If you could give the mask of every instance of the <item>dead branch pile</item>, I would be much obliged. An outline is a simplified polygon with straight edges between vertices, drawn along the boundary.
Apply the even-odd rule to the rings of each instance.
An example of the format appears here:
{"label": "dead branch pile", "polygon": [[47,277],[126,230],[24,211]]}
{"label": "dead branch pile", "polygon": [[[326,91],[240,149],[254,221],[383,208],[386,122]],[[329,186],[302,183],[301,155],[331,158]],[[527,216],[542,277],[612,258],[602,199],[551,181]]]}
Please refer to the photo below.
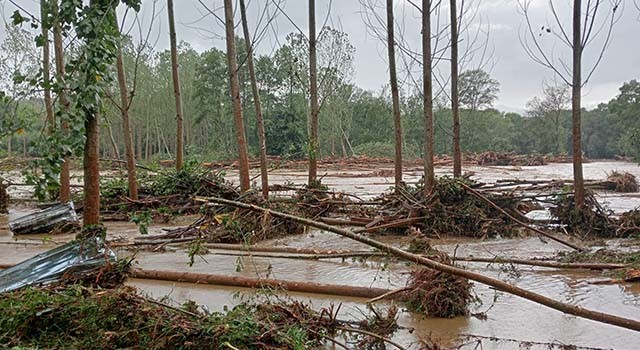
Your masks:
{"label": "dead branch pile", "polygon": [[602,207],[591,191],[587,191],[584,203],[582,207],[576,208],[574,195],[570,193],[562,194],[558,194],[553,201],[555,205],[549,209],[551,214],[571,233],[584,238],[594,237],[607,238],[614,237],[618,234],[612,218],[613,212]]}
{"label": "dead branch pile", "polygon": [[625,172],[612,171],[607,178],[607,189],[613,191],[621,193],[625,193],[638,192],[638,183],[635,175]]}
{"label": "dead branch pile", "polygon": [[118,260],[116,263],[111,263],[106,259],[106,265],[97,267],[90,271],[85,271],[81,274],[71,271],[65,274],[61,277],[60,281],[55,284],[57,286],[79,285],[92,288],[113,289],[122,286],[128,277],[131,271],[131,265],[133,261],[133,258],[129,259]]}
{"label": "dead branch pile", "polygon": [[[421,313],[431,317],[449,318],[466,315],[468,311],[467,305],[472,301],[471,284],[467,279],[462,277],[427,268],[416,268],[411,273],[407,286],[409,290],[402,293],[401,298],[409,310]],[[445,259],[440,262],[451,265],[453,261],[444,255],[440,255],[437,259]]]}
{"label": "dead branch pile", "polygon": [[621,214],[617,221],[616,235],[622,237],[637,236],[640,232],[640,209],[634,209]]}
{"label": "dead branch pile", "polygon": [[548,164],[543,156],[534,154],[528,155],[518,155],[512,152],[500,152],[489,151],[474,155],[475,163],[480,166],[538,166]]}
{"label": "dead branch pile", "polygon": [[192,214],[198,212],[200,205],[193,201],[193,196],[217,196],[229,199],[237,199],[240,195],[233,185],[225,180],[222,174],[214,172],[195,164],[186,164],[181,171],[167,170],[156,174],[142,173],[139,177],[139,200],[129,199],[126,177],[116,178],[105,181],[101,184],[101,209],[107,218],[112,217],[117,220],[127,220],[132,213],[151,210],[155,219],[165,220],[173,214]]}
{"label": "dead branch pile", "polygon": [[187,302],[180,306],[175,306],[141,296],[131,287],[103,290],[73,286],[63,289],[49,289],[29,288],[4,294],[0,301],[3,312],[0,316],[0,323],[12,332],[0,332],[0,343],[11,348],[36,348],[51,349],[60,347],[74,349],[118,349],[122,348],[151,349],[293,349],[320,348],[330,342],[346,347],[337,338],[357,343],[365,338],[385,339],[386,334],[381,335],[360,328],[359,323],[339,320],[337,316],[339,308],[330,307],[316,311],[301,302],[286,300],[270,296],[245,302],[224,313],[203,313],[195,302]]}
{"label": "dead branch pile", "polygon": [[[408,222],[403,228],[413,225],[420,229],[425,235],[438,237],[442,235],[481,237],[511,236],[517,233],[517,225],[500,211],[477,197],[471,194],[462,186],[460,181],[469,185],[475,186],[470,180],[458,180],[447,177],[441,177],[437,181],[434,191],[426,197],[421,180],[415,187],[404,188],[397,194],[393,193],[384,195],[381,199],[386,202],[380,212],[389,217],[412,218],[420,218],[416,221]],[[486,197],[505,211],[518,215],[516,208],[518,200],[507,194],[491,194]]]}

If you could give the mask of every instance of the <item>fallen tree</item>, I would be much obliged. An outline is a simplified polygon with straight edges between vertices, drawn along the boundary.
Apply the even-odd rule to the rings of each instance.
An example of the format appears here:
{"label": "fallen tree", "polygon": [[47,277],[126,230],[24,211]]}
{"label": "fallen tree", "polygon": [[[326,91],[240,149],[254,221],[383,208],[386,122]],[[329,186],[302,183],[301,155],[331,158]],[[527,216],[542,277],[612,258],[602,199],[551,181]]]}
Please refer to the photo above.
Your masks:
{"label": "fallen tree", "polygon": [[465,278],[488,285],[501,291],[521,297],[564,313],[640,332],[640,321],[626,318],[567,304],[539,294],[484,275],[435,261],[403,250],[350,231],[315,221],[245,203],[217,198],[209,198],[209,202],[252,210],[287,219],[302,224],[311,226],[343,236],[368,245],[411,262],[436,270]]}
{"label": "fallen tree", "polygon": [[133,278],[193,283],[219,285],[249,288],[267,288],[280,289],[292,292],[314,293],[321,294],[367,298],[375,298],[389,292],[389,290],[377,288],[325,284],[312,282],[249,278],[240,276],[233,276],[186,272],[133,269],[130,275]]}

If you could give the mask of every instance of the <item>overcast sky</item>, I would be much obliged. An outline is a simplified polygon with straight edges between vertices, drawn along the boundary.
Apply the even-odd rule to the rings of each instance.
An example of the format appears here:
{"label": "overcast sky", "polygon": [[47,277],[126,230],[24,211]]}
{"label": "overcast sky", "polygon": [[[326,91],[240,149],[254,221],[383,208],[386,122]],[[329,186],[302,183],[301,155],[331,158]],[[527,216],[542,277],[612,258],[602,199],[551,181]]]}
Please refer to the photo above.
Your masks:
{"label": "overcast sky", "polygon": [[[501,91],[496,106],[508,110],[523,111],[527,101],[540,92],[544,82],[561,82],[552,71],[534,62],[524,50],[520,38],[527,33],[523,15],[516,0],[474,0],[478,5],[478,14],[470,27],[472,31],[489,28],[488,52],[492,53],[487,68],[493,77],[501,83]],[[640,13],[633,5],[632,0],[622,0],[623,4],[607,50],[599,67],[584,90],[583,100],[584,106],[591,107],[614,97],[623,82],[640,78]],[[351,42],[356,48],[354,82],[362,88],[379,91],[388,80],[386,61],[386,46],[368,31],[363,19],[360,0],[333,0],[327,23],[349,34]],[[177,33],[179,40],[187,41],[199,52],[214,46],[224,49],[223,29],[218,20],[209,14],[198,0],[174,0],[176,9]],[[286,34],[297,30],[291,21],[304,31],[307,31],[307,0],[282,0],[281,7],[291,20],[280,15],[272,25],[267,35],[258,48],[258,53],[270,53],[282,43]],[[533,27],[543,46],[557,58],[570,63],[570,52],[552,35],[538,36],[541,26],[550,27],[553,33],[559,33],[558,26],[554,24],[547,0],[533,0],[530,10]],[[397,0],[396,11],[397,19],[403,22],[404,35],[414,50],[419,51],[420,33],[419,20],[413,7],[405,0]],[[157,15],[152,36],[157,39],[156,47],[160,50],[168,47],[167,22],[165,0],[157,0],[156,9]],[[602,41],[597,40],[585,51],[586,71],[598,57]],[[570,24],[570,0],[556,0],[556,4],[561,20]],[[258,8],[273,0],[248,0],[251,21],[254,28],[258,17]],[[143,10],[140,16],[143,25],[148,25],[152,16],[154,0],[143,0]],[[316,0],[319,26],[324,22],[329,5],[329,0]],[[13,0],[29,11],[38,13],[38,0]],[[222,18],[223,13],[220,9],[223,0],[201,0]],[[16,8],[6,0],[1,0],[7,17]],[[444,76],[448,68],[446,62],[441,62],[438,66]],[[446,22],[448,10],[444,7],[442,21]],[[477,62],[469,62],[469,67],[477,66]],[[610,10],[607,0],[604,9]]]}

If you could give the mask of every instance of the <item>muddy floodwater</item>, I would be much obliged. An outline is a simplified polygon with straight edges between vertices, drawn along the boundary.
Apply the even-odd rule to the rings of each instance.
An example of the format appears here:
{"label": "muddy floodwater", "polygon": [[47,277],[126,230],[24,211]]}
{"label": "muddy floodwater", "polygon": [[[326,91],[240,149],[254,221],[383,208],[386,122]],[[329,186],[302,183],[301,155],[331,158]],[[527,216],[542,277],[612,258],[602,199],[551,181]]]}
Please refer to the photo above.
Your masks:
{"label": "muddy floodwater", "polygon": [[[408,348],[418,349],[417,340],[430,337],[446,346],[460,346],[464,349],[518,349],[523,341],[529,342],[530,349],[549,349],[548,343],[564,344],[589,349],[640,349],[640,333],[567,315],[532,302],[497,291],[475,282],[473,290],[479,300],[469,310],[482,315],[447,319],[428,318],[405,311],[400,312],[399,324],[404,327],[393,339]],[[201,272],[252,277],[266,277],[289,280],[396,289],[404,286],[410,268],[404,262],[372,260],[367,261],[334,259],[320,261],[222,255],[222,251],[211,250],[188,267],[189,258],[183,248],[176,246],[163,253],[141,252],[136,253],[139,267],[160,270]],[[608,277],[601,272],[581,270],[563,270],[520,266],[513,268],[508,266],[482,263],[463,263],[466,268],[513,284],[566,303],[634,319],[640,319],[640,284],[598,285],[589,283]],[[514,239],[471,240],[446,238],[433,243],[438,248],[459,256],[491,257],[500,256],[524,258],[552,256],[566,248],[558,244],[533,237]],[[254,295],[252,290],[226,287],[132,279],[128,282],[154,298],[167,297],[177,303],[192,300],[212,311],[220,311]],[[13,207],[8,218],[0,216],[0,264],[15,263],[74,238],[70,236],[12,236],[7,227],[7,220],[31,212],[29,208]],[[364,166],[340,170],[328,168],[318,174],[326,174],[322,182],[335,190],[352,193],[362,198],[373,198],[392,186],[393,177],[354,177],[381,169]],[[469,167],[475,180],[493,183],[499,179],[571,179],[571,164],[551,164],[546,166],[524,167]],[[263,245],[331,249],[369,250],[367,246],[326,232],[310,230],[305,234],[259,243]],[[290,297],[311,302],[315,309],[341,304],[341,318],[359,318],[366,310],[365,299],[291,293]],[[630,172],[640,178],[640,167],[633,163],[617,162],[593,162],[584,165],[585,179],[602,180],[613,170]],[[603,193],[598,194],[599,199],[617,213],[640,206],[638,194]],[[274,171],[270,179],[274,183],[303,183],[306,176],[303,170],[283,170]],[[139,234],[132,223],[108,223],[109,238],[131,238]],[[637,249],[640,241],[630,240],[610,240],[599,245],[627,249]],[[166,225],[153,225],[150,233],[160,233],[163,227],[186,225],[197,217],[191,217]],[[407,170],[407,183],[416,182],[421,174],[421,168]],[[400,247],[405,243],[401,237],[384,236],[377,238]],[[446,174],[449,169],[438,169],[438,173]],[[129,255],[132,251],[118,251],[122,255]],[[233,172],[228,172],[229,179],[233,179]],[[479,346],[477,339],[483,339]]]}

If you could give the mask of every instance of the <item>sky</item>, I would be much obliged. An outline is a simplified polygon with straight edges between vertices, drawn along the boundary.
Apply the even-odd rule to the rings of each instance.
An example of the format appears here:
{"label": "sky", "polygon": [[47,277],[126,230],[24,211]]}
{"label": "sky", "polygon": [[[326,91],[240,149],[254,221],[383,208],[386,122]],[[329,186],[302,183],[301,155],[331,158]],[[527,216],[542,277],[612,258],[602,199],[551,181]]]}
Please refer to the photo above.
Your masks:
{"label": "sky", "polygon": [[[466,33],[461,34],[461,52],[468,43],[473,42],[476,54],[463,68],[471,69],[482,65],[502,86],[495,106],[503,110],[521,112],[525,110],[527,101],[539,94],[545,84],[562,83],[562,79],[550,69],[535,62],[527,53],[521,39],[528,34],[524,15],[518,0],[467,0],[467,8],[475,12],[476,16],[467,15]],[[631,0],[621,0],[622,4],[616,13],[616,20],[608,46],[600,64],[583,90],[583,106],[590,108],[614,98],[623,82],[640,78],[640,13]],[[367,90],[380,91],[388,81],[386,43],[381,41],[368,29],[364,19],[361,0],[316,0],[318,28],[324,22],[347,33],[356,49],[354,62],[355,72],[353,79],[355,84]],[[222,0],[174,0],[178,40],[189,42],[198,52],[214,47],[224,49],[224,28],[209,10],[223,18]],[[269,54],[282,44],[286,35],[298,29],[307,31],[307,0],[279,0],[286,17],[271,5],[269,11],[279,15],[268,27],[264,38],[256,49],[259,54]],[[559,36],[561,32],[552,15],[548,0],[532,0],[529,9],[531,27],[545,52],[549,53],[557,67],[562,71],[562,62],[570,62],[570,52],[558,37],[540,30],[543,26]],[[150,37],[159,51],[169,46],[165,0],[143,0],[143,9],[139,15],[140,23],[146,32],[156,11]],[[398,29],[412,50],[420,51],[420,24],[418,14],[408,0],[396,0],[395,10]],[[583,71],[588,72],[598,58],[607,32],[605,18],[610,12],[609,0],[605,0],[595,27],[599,29],[601,23],[605,23],[603,30],[585,50]],[[275,0],[248,0],[250,27],[256,28],[261,8]],[[558,16],[570,32],[571,0],[554,0]],[[27,11],[38,14],[38,0],[13,0]],[[449,68],[445,59],[437,63],[438,74],[446,81]],[[15,6],[7,0],[0,0],[5,18],[15,10]],[[448,8],[443,7],[439,22],[445,25],[448,21]],[[138,36],[138,30],[134,28],[130,34]],[[384,17],[384,7],[378,13]],[[0,41],[5,34],[0,30]],[[376,0],[382,5],[385,0]],[[438,20],[434,18],[434,27]]]}

